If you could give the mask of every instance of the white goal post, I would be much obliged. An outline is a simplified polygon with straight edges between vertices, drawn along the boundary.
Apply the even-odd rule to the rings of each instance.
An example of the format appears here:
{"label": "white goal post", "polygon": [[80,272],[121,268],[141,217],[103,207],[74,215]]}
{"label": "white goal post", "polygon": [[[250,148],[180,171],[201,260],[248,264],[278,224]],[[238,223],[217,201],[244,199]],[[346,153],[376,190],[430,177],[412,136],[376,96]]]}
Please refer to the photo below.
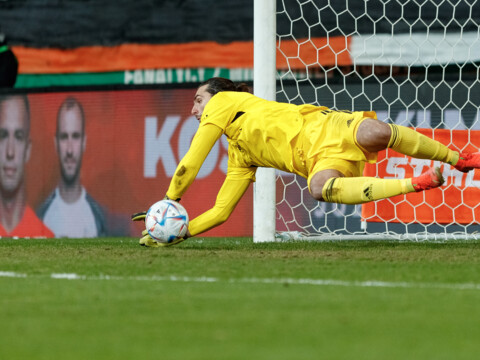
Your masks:
{"label": "white goal post", "polygon": [[[337,110],[375,111],[380,120],[414,128],[458,150],[476,151],[480,146],[480,41],[478,28],[480,23],[480,3],[468,0],[405,1],[365,0],[351,2],[322,0],[254,0],[254,94],[263,98],[297,104],[308,103],[325,106]],[[258,168],[254,194],[254,242],[293,240],[327,240],[388,239],[422,241],[443,241],[451,239],[480,239],[480,172],[461,173],[446,165],[441,165],[446,184],[442,188],[419,194],[410,194],[365,205],[352,206],[316,202],[309,194],[305,179],[270,169]],[[381,155],[377,164],[366,167],[366,175],[387,178],[401,178],[419,174],[434,162],[414,159],[390,151]]]}
{"label": "white goal post", "polygon": [[[276,100],[276,0],[254,0],[254,93],[255,95],[268,100]],[[258,168],[256,175],[256,181],[254,185],[254,230],[253,232],[254,242],[263,242],[275,240],[275,170],[270,168]]]}

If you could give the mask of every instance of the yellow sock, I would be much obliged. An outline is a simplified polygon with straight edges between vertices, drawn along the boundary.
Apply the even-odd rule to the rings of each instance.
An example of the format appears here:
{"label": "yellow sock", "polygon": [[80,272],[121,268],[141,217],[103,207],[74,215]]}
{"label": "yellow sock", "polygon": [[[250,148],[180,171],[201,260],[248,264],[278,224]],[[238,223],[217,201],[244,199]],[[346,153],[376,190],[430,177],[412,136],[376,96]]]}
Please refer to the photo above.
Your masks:
{"label": "yellow sock", "polygon": [[415,191],[410,179],[382,179],[371,177],[340,177],[328,179],[322,190],[322,198],[327,202],[347,204],[359,204],[382,199]]}
{"label": "yellow sock", "polygon": [[415,158],[437,160],[453,165],[457,163],[459,159],[459,153],[450,149],[441,143],[407,127],[397,125],[393,124],[389,124],[392,133],[388,147],[398,152]]}

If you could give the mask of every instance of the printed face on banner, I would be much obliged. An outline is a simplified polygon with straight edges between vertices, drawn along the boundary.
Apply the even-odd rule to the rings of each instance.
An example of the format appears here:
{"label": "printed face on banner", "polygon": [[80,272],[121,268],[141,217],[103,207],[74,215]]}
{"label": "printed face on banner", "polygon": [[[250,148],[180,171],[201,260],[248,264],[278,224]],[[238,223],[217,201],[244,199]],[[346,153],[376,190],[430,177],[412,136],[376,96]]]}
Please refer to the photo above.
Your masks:
{"label": "printed face on banner", "polygon": [[2,195],[4,197],[17,192],[23,182],[24,170],[24,164],[28,161],[30,154],[29,125],[29,116],[27,108],[27,100],[21,96],[10,96],[0,103],[0,184]]}
{"label": "printed face on banner", "polygon": [[56,137],[56,148],[59,159],[62,179],[65,183],[70,184],[78,180],[82,162],[82,158],[85,148],[86,139],[83,128],[84,128],[82,114],[78,106],[75,106],[69,109],[63,108],[59,111],[58,120],[58,125]]}

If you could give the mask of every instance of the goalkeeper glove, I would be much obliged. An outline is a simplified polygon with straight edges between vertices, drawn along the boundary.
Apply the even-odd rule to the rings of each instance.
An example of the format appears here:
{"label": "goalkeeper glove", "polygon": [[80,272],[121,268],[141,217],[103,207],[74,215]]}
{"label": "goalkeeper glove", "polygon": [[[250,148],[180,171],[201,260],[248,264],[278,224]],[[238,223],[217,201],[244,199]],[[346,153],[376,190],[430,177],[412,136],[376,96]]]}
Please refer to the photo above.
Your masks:
{"label": "goalkeeper glove", "polygon": [[[167,247],[173,245],[175,245],[185,240],[185,238],[178,238],[169,243],[161,243],[156,241],[149,235],[147,230],[146,229],[142,231],[142,236],[139,241],[140,246],[155,247]],[[136,213],[131,216],[133,217],[131,217],[133,221],[144,221],[146,216],[146,211]]]}
{"label": "goalkeeper glove", "polygon": [[147,230],[143,230],[142,233],[142,238],[140,238],[139,243],[141,246],[154,247],[167,247],[173,245],[175,245],[185,240],[185,238],[178,238],[169,243],[163,243],[155,241],[150,235],[149,235]]}

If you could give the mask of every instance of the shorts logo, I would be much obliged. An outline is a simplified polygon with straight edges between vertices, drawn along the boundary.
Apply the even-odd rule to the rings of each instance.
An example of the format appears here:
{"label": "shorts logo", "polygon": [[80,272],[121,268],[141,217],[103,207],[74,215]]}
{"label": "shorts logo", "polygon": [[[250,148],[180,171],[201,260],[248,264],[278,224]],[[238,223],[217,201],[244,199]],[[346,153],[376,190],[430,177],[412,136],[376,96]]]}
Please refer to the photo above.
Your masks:
{"label": "shorts logo", "polygon": [[365,196],[369,201],[373,201],[373,188],[372,190],[373,185],[371,184],[363,190]]}

